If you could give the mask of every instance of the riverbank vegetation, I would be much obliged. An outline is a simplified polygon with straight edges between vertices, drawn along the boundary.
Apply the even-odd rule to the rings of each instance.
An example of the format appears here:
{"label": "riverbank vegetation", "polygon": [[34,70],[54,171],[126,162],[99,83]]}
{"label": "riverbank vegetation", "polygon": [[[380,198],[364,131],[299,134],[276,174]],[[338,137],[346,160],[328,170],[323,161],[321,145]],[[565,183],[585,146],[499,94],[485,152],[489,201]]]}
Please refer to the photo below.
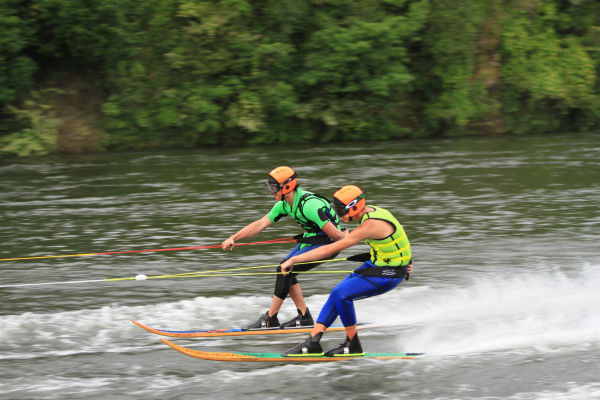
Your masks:
{"label": "riverbank vegetation", "polygon": [[109,150],[174,148],[274,143],[397,139],[403,137],[482,134],[568,132],[600,130],[600,2],[593,0],[362,0],[85,0],[0,0],[0,139],[0,154],[24,155]]}

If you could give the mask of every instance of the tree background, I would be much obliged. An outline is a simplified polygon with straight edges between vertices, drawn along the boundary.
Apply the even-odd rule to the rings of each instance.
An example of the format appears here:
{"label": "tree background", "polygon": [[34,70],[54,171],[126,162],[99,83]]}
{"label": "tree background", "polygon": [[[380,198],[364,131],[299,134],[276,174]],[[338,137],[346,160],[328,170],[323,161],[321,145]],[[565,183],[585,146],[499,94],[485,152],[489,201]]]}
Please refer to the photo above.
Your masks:
{"label": "tree background", "polygon": [[600,128],[600,1],[589,0],[323,0],[0,0],[0,155],[23,155],[111,150],[181,148],[274,143],[387,140],[408,137],[513,133],[518,134],[594,131]]}

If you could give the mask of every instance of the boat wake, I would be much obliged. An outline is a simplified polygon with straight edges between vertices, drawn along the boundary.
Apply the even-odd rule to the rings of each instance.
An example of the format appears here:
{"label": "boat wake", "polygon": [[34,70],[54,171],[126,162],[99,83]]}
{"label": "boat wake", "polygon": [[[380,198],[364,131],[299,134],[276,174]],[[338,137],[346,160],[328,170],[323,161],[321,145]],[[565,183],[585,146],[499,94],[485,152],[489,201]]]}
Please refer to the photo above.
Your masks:
{"label": "boat wake", "polygon": [[411,293],[409,289],[394,310],[403,305],[401,315],[388,317],[392,325],[396,323],[412,327],[398,341],[402,348],[416,349],[430,353],[449,353],[453,354],[483,352],[532,350],[546,352],[566,350],[571,351],[575,348],[589,348],[597,345],[600,340],[598,333],[600,325],[600,297],[598,287],[600,280],[600,267],[587,265],[581,271],[574,273],[539,268],[535,271],[528,271],[515,275],[496,274],[492,277],[475,276],[470,284],[460,287],[438,289],[422,288]]}
{"label": "boat wake", "polygon": [[[600,267],[587,265],[580,272],[568,273],[558,270],[525,271],[518,275],[473,276],[471,282],[460,287],[447,287],[435,288],[408,284],[385,295],[359,301],[355,304],[359,321],[381,325],[387,341],[392,331],[395,337],[393,351],[417,351],[432,354],[453,354],[485,352],[531,350],[549,352],[598,345],[600,320],[598,286],[600,279]],[[271,300],[266,296],[232,296],[228,297],[198,297],[187,300],[140,306],[109,305],[102,308],[53,313],[29,313],[0,316],[0,358],[29,358],[42,356],[117,351],[137,345],[147,346],[157,340],[129,322],[133,319],[164,329],[202,329],[239,327],[251,317],[260,315]],[[306,299],[315,314],[327,295],[313,295]],[[287,304],[280,313],[281,318],[294,315],[293,303]],[[366,331],[361,336],[380,335],[377,329]]]}

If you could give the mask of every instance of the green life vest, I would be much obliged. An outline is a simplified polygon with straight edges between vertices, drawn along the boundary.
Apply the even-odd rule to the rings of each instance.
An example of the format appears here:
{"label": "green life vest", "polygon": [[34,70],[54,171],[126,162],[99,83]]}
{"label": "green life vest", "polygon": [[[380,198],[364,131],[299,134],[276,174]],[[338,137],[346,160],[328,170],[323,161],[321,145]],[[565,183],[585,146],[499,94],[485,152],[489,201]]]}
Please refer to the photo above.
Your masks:
{"label": "green life vest", "polygon": [[366,213],[361,219],[360,224],[369,219],[376,219],[386,221],[392,224],[395,228],[392,234],[383,239],[368,239],[364,241],[371,247],[371,262],[376,266],[389,266],[394,267],[401,266],[405,266],[409,264],[411,257],[410,243],[402,226],[394,216],[388,211],[383,208],[367,205],[367,208],[372,208],[376,211]]}
{"label": "green life vest", "polygon": [[297,188],[294,197],[293,205],[291,207],[285,200],[281,200],[275,204],[268,215],[272,222],[276,222],[284,216],[289,215],[305,230],[304,237],[310,237],[322,232],[320,225],[323,226],[328,222],[332,222],[336,228],[340,228],[339,221],[336,214],[332,209],[328,199],[320,195]]}
{"label": "green life vest", "polygon": [[321,201],[321,208],[318,212],[321,221],[330,220],[339,230],[339,221],[336,214],[331,210],[331,206],[328,199],[315,193],[308,192],[304,192],[299,200],[296,211],[293,216],[297,223],[309,234],[315,234],[321,232],[321,228],[313,221],[308,218],[305,214],[305,210],[304,210],[306,202],[310,199],[317,199]]}

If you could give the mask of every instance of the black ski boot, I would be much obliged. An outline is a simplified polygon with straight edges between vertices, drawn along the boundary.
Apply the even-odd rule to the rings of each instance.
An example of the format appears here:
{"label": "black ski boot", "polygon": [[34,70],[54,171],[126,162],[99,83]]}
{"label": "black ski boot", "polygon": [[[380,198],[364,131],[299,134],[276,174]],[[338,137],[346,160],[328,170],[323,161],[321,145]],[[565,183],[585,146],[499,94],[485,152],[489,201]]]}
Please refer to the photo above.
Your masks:
{"label": "black ski boot", "polygon": [[241,329],[249,330],[251,329],[270,328],[275,328],[280,326],[277,316],[277,314],[272,315],[274,316],[269,316],[268,309],[267,312],[259,317],[257,321]]}
{"label": "black ski boot", "polygon": [[330,357],[334,357],[345,356],[349,357],[356,356],[362,356],[366,353],[363,352],[357,333],[351,341],[347,336],[343,343],[341,343],[336,347],[325,352],[325,356]]}
{"label": "black ski boot", "polygon": [[314,321],[312,317],[308,308],[306,308],[306,312],[303,316],[301,311],[297,308],[298,315],[292,319],[284,323],[279,327],[284,328],[307,327],[314,327]]}
{"label": "black ski boot", "polygon": [[323,333],[319,332],[314,338],[309,334],[307,339],[292,348],[285,351],[280,354],[285,357],[304,357],[319,356],[323,356],[323,350],[319,342],[321,338]]}

